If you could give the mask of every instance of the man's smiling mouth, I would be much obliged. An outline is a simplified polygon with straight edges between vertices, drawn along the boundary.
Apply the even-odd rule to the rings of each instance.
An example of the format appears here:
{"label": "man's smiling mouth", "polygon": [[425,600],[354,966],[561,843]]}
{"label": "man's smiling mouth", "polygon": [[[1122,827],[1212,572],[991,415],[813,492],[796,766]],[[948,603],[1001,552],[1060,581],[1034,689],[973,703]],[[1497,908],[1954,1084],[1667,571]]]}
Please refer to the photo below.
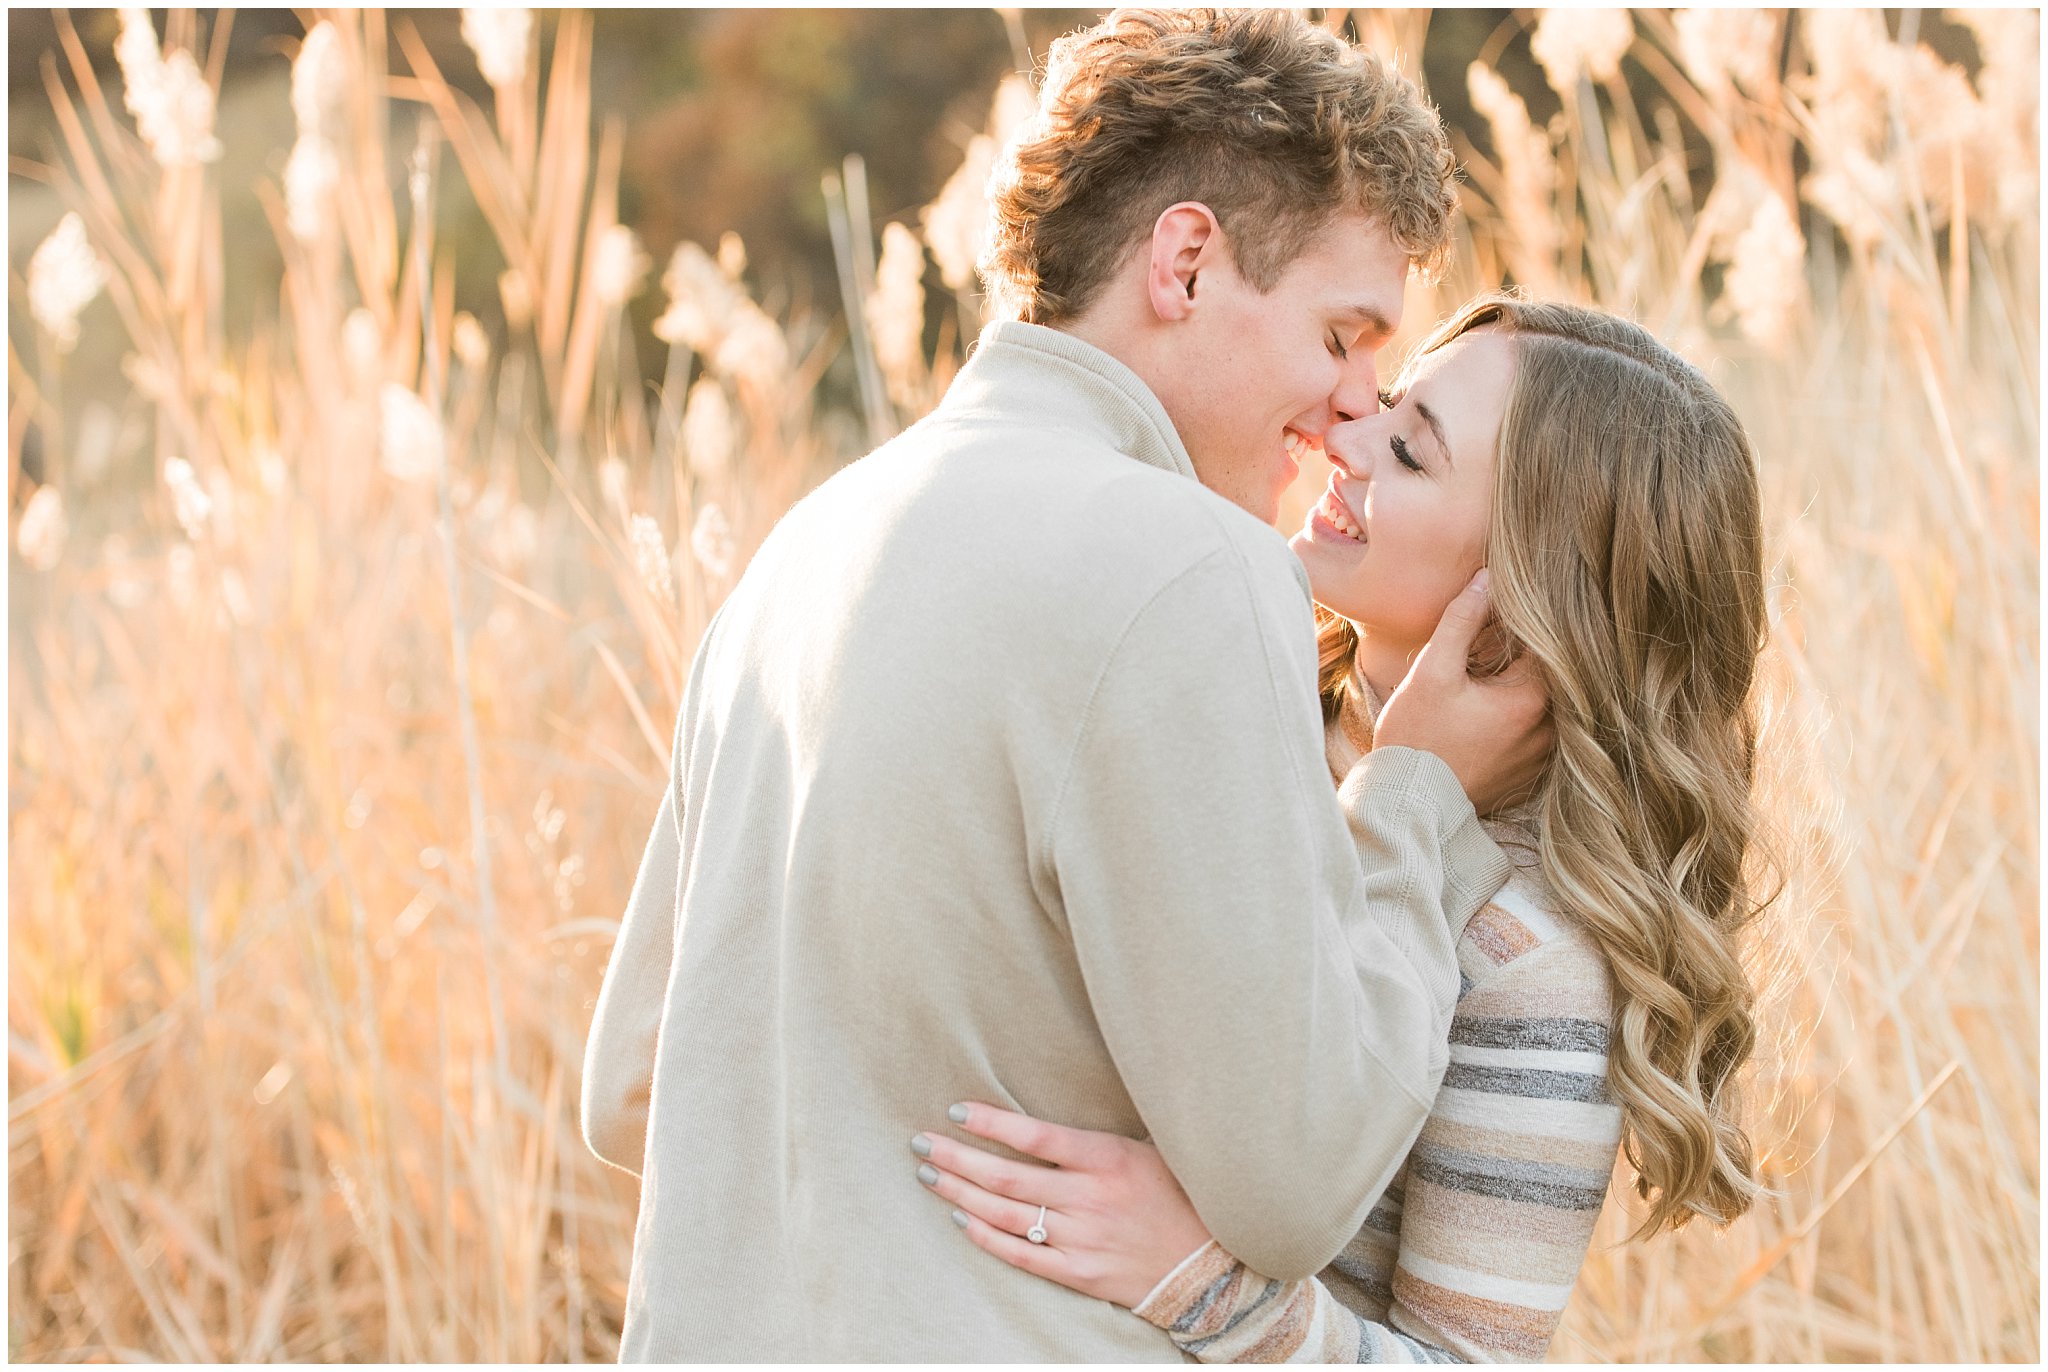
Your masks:
{"label": "man's smiling mouth", "polygon": [[1318,443],[1290,427],[1283,430],[1283,447],[1288,457],[1299,464],[1318,449]]}

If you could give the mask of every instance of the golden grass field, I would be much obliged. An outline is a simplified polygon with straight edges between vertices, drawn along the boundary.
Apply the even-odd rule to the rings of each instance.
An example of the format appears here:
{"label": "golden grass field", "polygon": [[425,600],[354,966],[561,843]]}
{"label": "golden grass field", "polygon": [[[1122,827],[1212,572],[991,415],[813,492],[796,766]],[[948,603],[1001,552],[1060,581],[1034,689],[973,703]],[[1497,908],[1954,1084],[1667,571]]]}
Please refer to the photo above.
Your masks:
{"label": "golden grass field", "polygon": [[[314,30],[292,73],[296,132],[282,178],[227,185],[207,159],[219,24],[175,11],[160,34],[124,28],[121,87],[102,88],[67,21],[46,84],[63,136],[56,165],[29,169],[78,219],[10,269],[9,1354],[22,1360],[601,1360],[615,1357],[637,1193],[578,1137],[579,1066],[593,1000],[661,784],[681,679],[703,624],[779,511],[836,466],[934,402],[980,314],[966,276],[980,177],[1025,87],[1007,85],[963,172],[925,215],[875,233],[857,163],[831,187],[854,318],[774,318],[749,295],[740,243],[681,249],[659,282],[616,212],[620,133],[592,119],[589,18],[563,16],[548,61],[513,27],[472,36],[496,99],[483,109],[451,88],[403,21],[339,12]],[[1450,278],[1410,296],[1409,337],[1466,294],[1503,280],[1630,313],[1704,365],[1738,405],[1762,451],[1775,578],[1767,800],[1790,870],[1758,955],[1771,1034],[1749,1093],[1774,1195],[1735,1226],[1626,1245],[1626,1206],[1612,1201],[1553,1355],[1564,1360],[2035,1360],[2039,1355],[2039,542],[2038,16],[1959,11],[1984,60],[1965,73],[1868,12],[1530,16],[1562,113],[1542,125],[1485,60],[1468,73],[1483,126],[1458,130],[1468,211]],[[251,195],[265,208],[286,263],[254,330],[230,328],[221,302],[240,263],[220,206]],[[502,252],[497,312],[457,315],[454,284],[498,271],[436,245],[434,207],[467,197]],[[126,428],[110,435],[67,370],[67,326],[123,337]],[[1352,19],[1362,40],[1415,66],[1427,16],[1382,10]],[[640,376],[622,306],[643,289],[667,292],[657,364]],[[854,348],[862,409],[851,423],[815,393],[826,364]],[[157,477],[141,494],[85,498],[109,445]],[[921,282],[958,294],[925,334]]]}

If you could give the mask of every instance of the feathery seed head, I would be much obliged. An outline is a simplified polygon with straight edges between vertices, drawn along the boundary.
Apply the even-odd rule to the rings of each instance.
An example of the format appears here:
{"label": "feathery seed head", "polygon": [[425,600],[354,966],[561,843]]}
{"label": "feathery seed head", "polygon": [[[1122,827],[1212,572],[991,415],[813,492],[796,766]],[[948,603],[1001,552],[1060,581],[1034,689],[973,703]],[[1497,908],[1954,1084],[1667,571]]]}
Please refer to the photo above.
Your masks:
{"label": "feathery seed head", "polygon": [[1037,95],[1025,79],[1012,73],[1000,83],[993,98],[985,131],[971,138],[960,165],[921,215],[925,238],[947,287],[957,293],[965,290],[974,282],[977,262],[992,233],[990,182],[998,167],[999,153],[1030,128],[1041,112]]}
{"label": "feathery seed head", "polygon": [[165,463],[164,480],[172,496],[174,516],[189,539],[196,543],[204,538],[213,510],[213,499],[200,484],[190,463],[182,457],[172,457]]}
{"label": "feathery seed head", "polygon": [[93,250],[78,212],[68,212],[31,257],[26,276],[31,314],[61,351],[69,351],[79,339],[78,315],[101,291],[106,281],[104,267]]}
{"label": "feathery seed head", "polygon": [[1779,194],[1767,190],[1760,198],[1749,223],[1735,239],[1724,289],[1746,337],[1775,354],[1781,354],[1790,340],[1792,328],[1805,303],[1807,293],[1804,269],[1806,244],[1791,208]]}
{"label": "feathery seed head", "polygon": [[670,298],[666,312],[654,323],[654,332],[666,341],[683,343],[701,354],[710,354],[730,328],[746,302],[745,292],[721,266],[695,242],[684,241],[675,249],[661,283]]}
{"label": "feathery seed head", "polygon": [[765,393],[772,392],[785,376],[790,363],[787,342],[779,326],[749,300],[731,330],[719,344],[710,361],[715,370]]}
{"label": "feathery seed head", "polygon": [[722,383],[713,377],[702,377],[690,388],[683,416],[681,433],[690,473],[699,480],[719,480],[730,471],[735,445],[735,428],[730,406]]}
{"label": "feathery seed head", "polygon": [[461,31],[463,39],[473,49],[480,70],[494,90],[503,91],[518,84],[526,74],[535,13],[529,8],[473,7],[462,10]]}
{"label": "feathery seed head", "polygon": [[893,401],[907,410],[918,409],[927,374],[923,346],[925,294],[922,281],[925,261],[924,248],[915,233],[899,222],[891,222],[884,227],[882,249],[874,287],[866,303],[866,313],[872,331],[877,357]]}
{"label": "feathery seed head", "polygon": [[1475,107],[1488,122],[1503,180],[1503,203],[1498,208],[1506,222],[1505,254],[1515,281],[1540,293],[1553,293],[1557,287],[1556,263],[1561,241],[1556,208],[1558,177],[1557,164],[1547,131],[1534,127],[1524,102],[1494,68],[1476,60],[1468,69],[1468,91]]}
{"label": "feathery seed head", "polygon": [[25,564],[37,571],[48,571],[59,561],[68,532],[62,499],[56,487],[45,484],[37,488],[22,511],[16,530],[16,546]]}
{"label": "feathery seed head", "polygon": [[466,311],[457,313],[453,323],[451,343],[452,350],[460,363],[469,371],[480,372],[488,365],[490,354],[490,343],[485,331],[475,317]]}
{"label": "feathery seed head", "polygon": [[983,133],[972,137],[962,162],[921,215],[926,238],[946,285],[955,292],[964,291],[973,282],[976,263],[989,236],[990,201],[987,187],[995,165],[996,141]]}
{"label": "feathery seed head", "polygon": [[116,42],[116,58],[123,75],[124,101],[154,159],[167,169],[217,160],[222,147],[213,134],[215,96],[191,54],[181,49],[163,56],[147,9],[123,8],[120,12],[121,29]]}
{"label": "feathery seed head", "polygon": [[321,20],[308,31],[291,69],[291,101],[300,138],[336,139],[342,132],[349,89],[349,73],[340,33],[331,21]]}
{"label": "feathery seed head", "polygon": [[747,255],[743,238],[736,232],[728,230],[721,234],[716,259],[717,266],[730,279],[737,281],[743,276],[747,263]]}
{"label": "feathery seed head", "polygon": [[295,143],[286,163],[283,180],[289,230],[302,242],[316,242],[334,229],[333,196],[341,181],[341,169],[332,143],[323,137],[302,135]]}
{"label": "feathery seed head", "polygon": [[1728,99],[1737,87],[1753,95],[1765,88],[1775,68],[1777,25],[1770,12],[1754,9],[1695,8],[1678,11],[1674,16],[1681,64],[1701,90],[1715,99]]}
{"label": "feathery seed head", "polygon": [[651,264],[634,231],[627,226],[615,224],[607,228],[597,243],[592,269],[592,287],[601,303],[614,308],[622,305],[638,293]]}
{"label": "feathery seed head", "polygon": [[1039,112],[1039,97],[1028,80],[1019,74],[1011,73],[1001,80],[994,95],[986,132],[1000,145],[1006,146],[1016,138]]}
{"label": "feathery seed head", "polygon": [[1550,9],[1543,11],[1531,41],[1531,49],[1554,90],[1567,97],[1572,96],[1582,73],[1602,81],[1616,78],[1620,60],[1634,41],[1634,23],[1627,9]]}
{"label": "feathery seed head", "polygon": [[2005,224],[2020,224],[2038,212],[2040,14],[2032,9],[1960,9],[1945,12],[1971,29],[1976,39],[1982,63],[1977,78],[1977,89],[1985,110],[1984,128],[1985,152],[1996,158],[2004,173],[1997,178],[1997,212]]}
{"label": "feathery seed head", "polygon": [[359,306],[351,311],[344,323],[342,333],[342,352],[344,365],[352,385],[359,390],[365,390],[381,381],[384,367],[382,331],[371,311]]}
{"label": "feathery seed head", "polygon": [[788,346],[780,328],[759,308],[729,271],[694,242],[679,244],[662,279],[670,305],[653,327],[658,338],[690,347],[722,374],[764,390],[777,384],[789,366]]}
{"label": "feathery seed head", "polygon": [[707,574],[715,581],[723,581],[731,573],[736,553],[730,524],[720,507],[713,502],[702,507],[693,527],[690,542],[693,555]]}
{"label": "feathery seed head", "polygon": [[385,472],[403,483],[420,484],[431,482],[440,474],[444,459],[444,437],[440,421],[427,404],[407,386],[387,382],[380,393],[380,465]]}
{"label": "feathery seed head", "polygon": [[629,540],[637,571],[651,595],[665,604],[675,601],[675,590],[671,559],[658,523],[649,515],[633,514],[629,526]]}

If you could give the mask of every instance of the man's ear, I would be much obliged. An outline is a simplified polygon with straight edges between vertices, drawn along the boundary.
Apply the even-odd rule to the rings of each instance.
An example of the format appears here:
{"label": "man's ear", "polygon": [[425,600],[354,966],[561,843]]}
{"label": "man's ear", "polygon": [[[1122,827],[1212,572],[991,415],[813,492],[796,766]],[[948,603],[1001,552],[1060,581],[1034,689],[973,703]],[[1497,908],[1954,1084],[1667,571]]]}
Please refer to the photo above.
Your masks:
{"label": "man's ear", "polygon": [[1222,232],[1214,212],[1204,203],[1188,201],[1169,206],[1157,219],[1150,241],[1150,257],[1146,280],[1148,300],[1157,318],[1166,323],[1183,320],[1193,315],[1199,296],[1201,275],[1228,255]]}

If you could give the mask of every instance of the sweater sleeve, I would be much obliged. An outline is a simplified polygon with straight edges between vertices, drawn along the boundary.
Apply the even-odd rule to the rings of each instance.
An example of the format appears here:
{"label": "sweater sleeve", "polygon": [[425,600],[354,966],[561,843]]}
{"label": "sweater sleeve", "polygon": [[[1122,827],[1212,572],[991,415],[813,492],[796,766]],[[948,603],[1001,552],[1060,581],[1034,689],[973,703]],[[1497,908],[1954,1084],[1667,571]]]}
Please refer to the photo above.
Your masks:
{"label": "sweater sleeve", "polygon": [[1417,1363],[1465,1361],[1452,1353],[1349,1311],[1317,1277],[1284,1283],[1258,1275],[1212,1241],[1165,1278],[1134,1312],[1167,1332],[1182,1351],[1204,1363]]}
{"label": "sweater sleeve", "polygon": [[649,835],[598,996],[584,1058],[580,1121],[586,1144],[604,1162],[638,1176],[642,1174],[662,1016],[677,949],[679,902],[684,883],[684,787],[687,776],[686,745],[693,723],[701,681],[719,619],[715,614],[699,644],[672,738],[669,780]]}
{"label": "sweater sleeve", "polygon": [[581,1125],[586,1143],[602,1161],[638,1176],[642,1171],[660,1023],[673,958],[681,864],[677,793],[672,779],[659,808],[598,996],[583,1065]]}
{"label": "sweater sleeve", "polygon": [[[1451,1033],[1451,1062],[1435,1107],[1410,1160],[1388,1324],[1474,1362],[1541,1361],[1560,1323],[1605,1200],[1622,1132],[1621,1110],[1607,1086],[1612,991],[1605,962],[1584,942],[1557,941],[1545,930],[1542,944],[1501,964],[1465,995]],[[1500,904],[1475,921],[1472,942],[1482,956],[1528,939],[1530,926]]]}
{"label": "sweater sleeve", "polygon": [[[1620,1130],[1619,1109],[1606,1092],[1604,975],[1583,949],[1547,947],[1512,962],[1469,995],[1452,1026],[1452,1062],[1442,1093],[1410,1160],[1390,1306],[1385,1321],[1372,1320],[1344,1307],[1321,1281],[1275,1282],[1260,1275],[1212,1242],[1157,1286],[1135,1312],[1169,1333],[1183,1351],[1204,1362],[1540,1362],[1556,1330],[1603,1204]],[[1521,927],[1505,915],[1483,936],[1511,944]]]}
{"label": "sweater sleeve", "polygon": [[1049,832],[1052,875],[1102,1036],[1146,1128],[1212,1234],[1262,1271],[1297,1279],[1321,1269],[1356,1231],[1417,1135],[1443,1070],[1443,1040],[1457,993],[1456,925],[1508,870],[1440,759],[1396,748],[1365,762],[1340,807],[1332,805],[1314,699],[1313,637],[1305,598],[1288,615],[1226,554],[1211,554],[1168,584],[1133,619],[1106,665],[1086,710]]}

